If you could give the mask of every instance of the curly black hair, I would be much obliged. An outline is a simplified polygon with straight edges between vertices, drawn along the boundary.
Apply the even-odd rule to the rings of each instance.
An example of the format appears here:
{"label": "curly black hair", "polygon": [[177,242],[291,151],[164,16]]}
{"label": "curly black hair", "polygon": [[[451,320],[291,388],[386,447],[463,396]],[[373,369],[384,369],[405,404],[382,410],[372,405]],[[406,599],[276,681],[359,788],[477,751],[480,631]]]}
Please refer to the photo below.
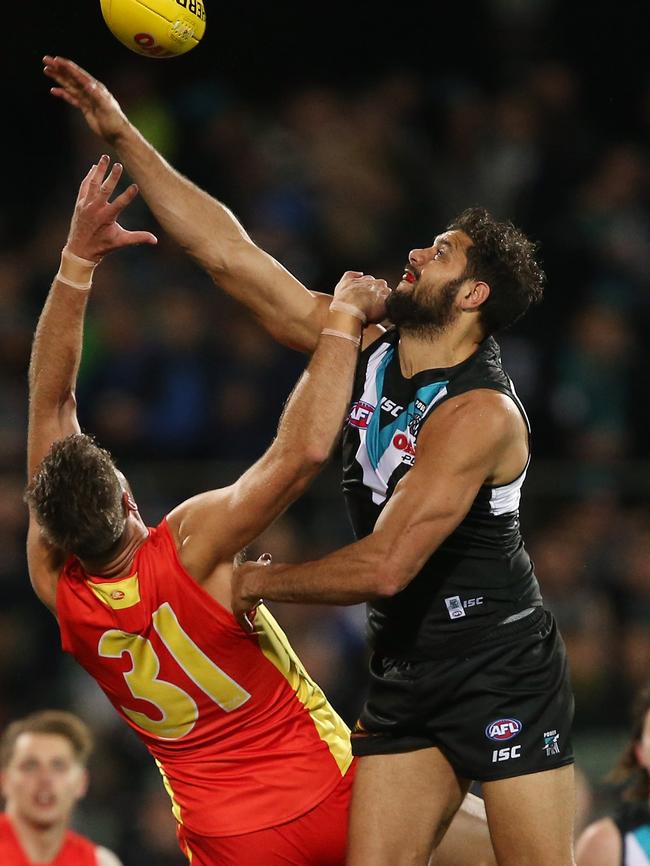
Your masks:
{"label": "curly black hair", "polygon": [[542,299],[545,275],[536,258],[537,246],[510,222],[498,222],[485,208],[473,207],[465,210],[447,226],[447,231],[456,230],[464,232],[473,243],[467,252],[466,278],[484,281],[490,288],[490,294],[481,307],[481,320],[486,336],[509,327],[526,312],[530,305]]}
{"label": "curly black hair", "polygon": [[33,509],[47,539],[67,554],[73,553],[83,559],[100,558],[110,552],[122,535],[126,518],[122,504],[123,488],[117,475],[115,465],[109,452],[99,447],[91,436],[79,433],[70,435],[54,443],[26,489],[25,500]]}

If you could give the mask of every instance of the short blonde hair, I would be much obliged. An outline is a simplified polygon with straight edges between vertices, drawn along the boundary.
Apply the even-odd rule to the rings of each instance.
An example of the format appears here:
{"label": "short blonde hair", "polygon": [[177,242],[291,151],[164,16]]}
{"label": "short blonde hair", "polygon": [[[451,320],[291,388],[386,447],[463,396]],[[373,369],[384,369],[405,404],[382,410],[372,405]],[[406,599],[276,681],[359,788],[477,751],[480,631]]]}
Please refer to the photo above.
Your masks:
{"label": "short blonde hair", "polygon": [[82,766],[86,765],[94,745],[93,737],[89,728],[79,717],[69,712],[58,710],[45,710],[32,713],[24,718],[16,720],[9,724],[0,738],[0,769],[4,769],[11,761],[17,739],[24,733],[43,734],[48,734],[61,736],[68,740],[78,761]]}

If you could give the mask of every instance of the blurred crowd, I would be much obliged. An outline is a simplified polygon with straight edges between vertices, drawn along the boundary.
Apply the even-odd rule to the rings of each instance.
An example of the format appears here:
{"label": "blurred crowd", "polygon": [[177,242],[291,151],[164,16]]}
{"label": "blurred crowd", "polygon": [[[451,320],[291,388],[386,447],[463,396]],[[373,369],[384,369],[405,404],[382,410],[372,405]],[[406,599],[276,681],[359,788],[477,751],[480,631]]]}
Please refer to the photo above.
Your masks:
{"label": "blurred crowd", "polygon": [[[518,224],[539,242],[548,278],[545,302],[500,340],[506,364],[533,423],[533,465],[523,501],[522,520],[547,605],[555,612],[568,645],[577,703],[576,749],[599,805],[598,780],[626,728],[629,700],[650,672],[650,454],[647,446],[650,300],[650,81],[616,130],[604,121],[578,70],[564,62],[544,60],[486,87],[469,78],[392,71],[361,87],[296,86],[263,105],[216,78],[162,88],[155,64],[128,63],[107,81],[136,125],[177,168],[229,205],[256,240],[314,290],[331,291],[343,270],[358,269],[397,283],[410,248],[426,245],[464,207],[478,203]],[[130,479],[145,519],[155,524],[178,499],[233,478],[270,443],[284,401],[304,365],[304,357],[277,346],[161,233],[159,247],[112,256],[96,272],[77,398],[82,426],[110,449]],[[27,367],[33,328],[57,264],[79,180],[102,149],[70,111],[64,132],[66,157],[48,177],[41,208],[17,200],[0,218],[0,624],[0,727],[16,715],[49,705],[74,709],[99,733],[92,790],[82,809],[83,829],[117,850],[127,866],[148,862],[166,866],[181,863],[156,769],[84,674],[59,652],[56,624],[30,593],[24,559],[26,515],[23,503]],[[351,723],[363,697],[365,653],[362,609],[278,608],[277,613],[307,667]],[[278,561],[311,558],[350,540],[334,462],[311,492],[257,544],[251,555],[268,549]],[[156,227],[141,202],[125,218],[129,227]],[[136,822],[124,825],[118,814],[137,814]]]}

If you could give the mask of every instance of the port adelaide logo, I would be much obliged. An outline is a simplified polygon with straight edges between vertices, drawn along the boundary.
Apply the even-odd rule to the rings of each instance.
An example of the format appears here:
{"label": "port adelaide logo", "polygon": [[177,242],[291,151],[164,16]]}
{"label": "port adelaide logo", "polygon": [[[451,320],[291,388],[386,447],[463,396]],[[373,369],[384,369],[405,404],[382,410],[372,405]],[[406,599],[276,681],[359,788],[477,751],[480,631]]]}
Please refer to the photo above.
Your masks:
{"label": "port adelaide logo", "polygon": [[518,720],[513,718],[504,718],[492,722],[488,724],[485,730],[485,734],[488,739],[498,742],[508,741],[519,734],[523,727],[522,723]]}

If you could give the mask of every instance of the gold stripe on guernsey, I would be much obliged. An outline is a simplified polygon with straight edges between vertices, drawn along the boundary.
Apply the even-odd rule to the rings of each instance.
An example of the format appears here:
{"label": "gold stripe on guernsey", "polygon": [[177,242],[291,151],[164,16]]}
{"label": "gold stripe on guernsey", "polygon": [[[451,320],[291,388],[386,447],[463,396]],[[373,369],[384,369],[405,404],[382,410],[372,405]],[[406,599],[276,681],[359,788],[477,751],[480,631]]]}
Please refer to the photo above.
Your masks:
{"label": "gold stripe on guernsey", "polygon": [[86,582],[97,598],[107,606],[117,610],[128,608],[140,603],[139,583],[137,572],[134,575],[120,580],[113,580],[101,583],[97,583],[87,580]]}
{"label": "gold stripe on guernsey", "polygon": [[289,683],[295,692],[298,699],[309,713],[320,737],[327,745],[343,776],[352,762],[349,729],[330,704],[319,687],[310,677],[290,645],[286,636],[268,609],[263,604],[256,609],[255,628],[261,650],[267,659],[276,667]]}
{"label": "gold stripe on guernsey", "polygon": [[172,804],[172,812],[174,817],[181,826],[183,823],[181,815],[181,808],[178,802],[176,801],[174,793],[167,775],[161,763],[156,759],[154,759],[162,778],[163,784]]}

